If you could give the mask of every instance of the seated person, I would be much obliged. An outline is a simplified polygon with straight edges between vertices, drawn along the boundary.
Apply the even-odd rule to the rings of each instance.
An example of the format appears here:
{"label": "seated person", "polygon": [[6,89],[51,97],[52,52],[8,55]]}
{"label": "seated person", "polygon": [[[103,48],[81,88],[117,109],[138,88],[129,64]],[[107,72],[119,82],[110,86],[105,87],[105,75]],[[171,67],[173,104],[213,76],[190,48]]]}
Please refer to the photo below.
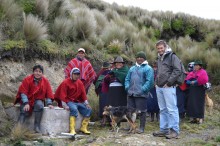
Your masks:
{"label": "seated person", "polygon": [[43,66],[39,65],[35,65],[33,68],[33,74],[30,75],[24,78],[24,79],[19,87],[18,92],[16,98],[15,104],[20,102],[21,106],[20,109],[20,113],[18,121],[22,124],[24,123],[27,116],[34,110],[35,115],[34,128],[35,132],[40,133],[40,124],[44,107],[44,103],[51,108],[53,108],[52,103],[53,95],[51,87],[49,82],[47,78],[43,76]]}
{"label": "seated person", "polygon": [[80,75],[80,70],[77,68],[73,68],[70,73],[70,77],[64,80],[59,86],[54,96],[60,106],[62,100],[62,107],[66,108],[65,109],[70,111],[70,134],[76,134],[75,129],[75,122],[76,118],[78,115],[78,111],[84,118],[82,122],[82,127],[81,125],[80,131],[81,131],[86,134],[90,134],[90,131],[87,130],[88,125],[92,110],[87,100],[86,92],[83,84],[81,80],[79,79]]}

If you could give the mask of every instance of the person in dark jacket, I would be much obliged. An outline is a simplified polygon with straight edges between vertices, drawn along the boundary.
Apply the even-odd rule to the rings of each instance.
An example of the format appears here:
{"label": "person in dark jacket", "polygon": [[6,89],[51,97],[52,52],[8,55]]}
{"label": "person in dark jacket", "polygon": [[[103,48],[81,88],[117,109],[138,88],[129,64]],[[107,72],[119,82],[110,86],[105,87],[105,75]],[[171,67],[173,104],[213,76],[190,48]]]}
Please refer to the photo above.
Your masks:
{"label": "person in dark jacket", "polygon": [[127,75],[125,79],[125,88],[127,92],[128,96],[128,102],[127,106],[130,107],[135,108],[139,111],[141,112],[140,115],[140,124],[139,128],[137,132],[140,133],[144,133],[145,126],[146,122],[147,102],[147,97],[149,96],[149,92],[152,87],[153,87],[154,83],[154,74],[153,70],[148,64],[145,53],[142,51],[141,51],[136,54],[136,64],[130,68]]}
{"label": "person in dark jacket", "polygon": [[171,49],[167,44],[165,41],[161,40],[156,43],[156,47],[158,51],[158,67],[156,81],[156,89],[159,107],[160,109],[160,131],[158,132],[154,132],[153,135],[155,136],[166,137],[167,139],[176,138],[178,137],[179,133],[179,115],[177,106],[176,87],[176,82],[178,78],[181,74],[181,63],[178,57],[174,54],[173,54]]}

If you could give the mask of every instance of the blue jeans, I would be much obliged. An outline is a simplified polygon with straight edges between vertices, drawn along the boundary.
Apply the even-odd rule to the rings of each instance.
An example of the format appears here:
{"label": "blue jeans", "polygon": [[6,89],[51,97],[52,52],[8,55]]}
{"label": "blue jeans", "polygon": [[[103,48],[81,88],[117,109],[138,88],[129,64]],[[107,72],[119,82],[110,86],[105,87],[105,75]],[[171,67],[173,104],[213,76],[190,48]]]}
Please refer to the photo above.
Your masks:
{"label": "blue jeans", "polygon": [[177,87],[168,87],[166,88],[156,87],[156,91],[158,100],[158,104],[160,109],[160,131],[164,132],[168,132],[171,128],[177,132],[178,134],[179,132],[179,117],[177,105],[176,88]]}
{"label": "blue jeans", "polygon": [[90,117],[91,115],[92,110],[86,107],[86,105],[82,103],[68,102],[67,105],[69,106],[70,112],[70,116],[78,117],[76,116],[78,116],[78,112],[84,117]]}

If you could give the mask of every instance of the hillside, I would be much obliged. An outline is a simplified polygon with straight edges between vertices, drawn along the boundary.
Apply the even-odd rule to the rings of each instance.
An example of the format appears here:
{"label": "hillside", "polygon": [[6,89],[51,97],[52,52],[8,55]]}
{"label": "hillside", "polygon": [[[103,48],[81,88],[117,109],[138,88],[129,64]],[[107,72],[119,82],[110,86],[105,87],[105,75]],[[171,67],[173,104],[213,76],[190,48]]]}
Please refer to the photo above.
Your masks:
{"label": "hillside", "polygon": [[174,52],[176,52],[186,66],[189,62],[199,59],[206,63],[208,71],[213,83],[219,84],[220,76],[220,71],[216,68],[220,68],[220,21],[203,19],[181,13],[174,14],[171,12],[162,12],[156,11],[152,12],[134,7],[125,7],[115,4],[111,5],[99,0],[8,0],[0,0],[0,49],[1,59],[8,58],[13,58],[17,61],[26,61],[35,58],[52,61],[53,60],[67,60],[74,56],[78,47],[82,47],[86,49],[88,57],[95,63],[112,58],[119,54],[123,56],[128,62],[134,61],[133,57],[136,52],[142,50],[147,53],[147,58],[150,63],[156,58],[157,54],[155,48],[155,41],[162,39],[167,41]]}

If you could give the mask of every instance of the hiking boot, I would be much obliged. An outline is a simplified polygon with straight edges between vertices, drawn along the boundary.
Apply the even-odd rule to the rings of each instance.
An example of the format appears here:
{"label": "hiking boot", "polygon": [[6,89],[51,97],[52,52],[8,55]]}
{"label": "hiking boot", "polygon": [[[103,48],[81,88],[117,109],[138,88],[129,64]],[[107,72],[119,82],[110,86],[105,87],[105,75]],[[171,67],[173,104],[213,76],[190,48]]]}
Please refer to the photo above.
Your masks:
{"label": "hiking boot", "polygon": [[169,135],[169,132],[159,131],[158,132],[154,132],[153,135],[153,136],[158,137],[166,137],[166,135]]}
{"label": "hiking boot", "polygon": [[175,130],[171,129],[170,132],[170,134],[166,135],[166,139],[170,139],[174,138],[177,139],[178,138],[178,134]]}

